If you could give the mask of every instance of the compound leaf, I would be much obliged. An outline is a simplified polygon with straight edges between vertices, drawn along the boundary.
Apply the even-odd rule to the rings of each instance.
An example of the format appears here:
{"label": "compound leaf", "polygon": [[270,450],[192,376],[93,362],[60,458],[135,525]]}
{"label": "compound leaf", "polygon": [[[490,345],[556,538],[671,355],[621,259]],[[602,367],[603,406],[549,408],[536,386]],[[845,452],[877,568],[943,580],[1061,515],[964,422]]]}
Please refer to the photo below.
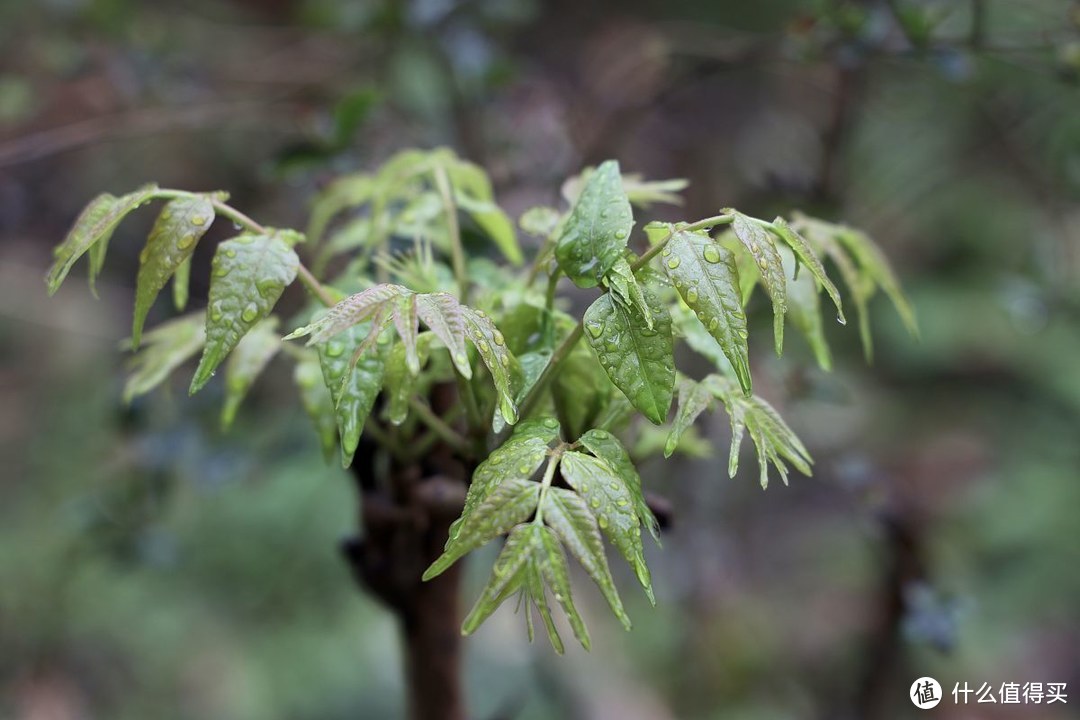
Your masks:
{"label": "compound leaf", "polygon": [[560,267],[577,286],[586,288],[595,287],[622,256],[634,222],[631,207],[623,188],[617,161],[610,160],[603,163],[590,175],[563,226],[555,251]]}
{"label": "compound leaf", "polygon": [[[63,242],[54,249],[54,263],[47,273],[46,280],[49,295],[55,294],[77,260],[97,243],[107,243],[117,225],[130,213],[154,197],[158,189],[156,185],[150,183],[129,194],[119,197],[106,193],[97,196],[83,209]],[[96,259],[92,271],[99,270],[104,257],[102,252]]]}
{"label": "compound leaf", "polygon": [[768,482],[767,465],[771,462],[780,474],[783,481],[787,485],[787,471],[786,460],[807,477],[812,474],[811,466],[812,460],[805,446],[770,404],[757,396],[745,397],[730,380],[716,375],[711,375],[701,382],[708,385],[714,396],[722,401],[731,419],[732,433],[732,442],[729,460],[729,475],[734,477],[738,467],[738,451],[744,434],[749,432],[756,449],[762,487],[766,489]]}
{"label": "compound leaf", "polygon": [[527,420],[518,424],[510,438],[488,456],[475,470],[467,494],[461,517],[452,524],[449,531],[450,543],[457,537],[464,522],[493,489],[508,479],[528,480],[540,467],[547,456],[549,444],[558,437],[559,423],[553,418]]}
{"label": "compound leaf", "polygon": [[543,509],[543,520],[559,538],[570,554],[574,556],[598,586],[614,613],[627,630],[631,625],[615,586],[605,554],[597,521],[583,498],[576,493],[562,488],[550,487],[544,496]]}
{"label": "compound leaf", "polygon": [[634,507],[632,494],[625,480],[605,460],[575,451],[567,451],[562,457],[560,468],[565,481],[586,500],[592,513],[596,516],[599,527],[634,570],[650,601],[654,602],[650,574],[644,558],[640,529],[640,521]]}
{"label": "compound leaf", "polygon": [[[136,293],[132,335],[134,344],[138,346],[146,317],[154,301],[169,280],[190,258],[198,241],[209,228],[215,217],[214,208],[209,198],[204,196],[188,196],[169,201],[158,216],[139,256],[140,264],[137,276]],[[183,282],[186,297],[186,278],[177,277],[177,282]]]}
{"label": "compound leaf", "polygon": [[540,483],[514,478],[502,482],[492,489],[473,510],[459,527],[458,532],[447,544],[444,553],[423,574],[425,580],[438,576],[467,553],[508,532],[516,525],[529,519],[537,509],[541,487]]}
{"label": "compound leaf", "polygon": [[278,318],[268,317],[258,323],[244,336],[226,362],[225,371],[225,381],[226,393],[221,418],[223,428],[228,429],[234,421],[239,406],[257,377],[276,354],[281,350],[282,342],[277,332]]}
{"label": "compound leaf", "polygon": [[750,394],[752,386],[748,356],[746,319],[740,296],[739,274],[733,253],[712,241],[707,235],[679,230],[674,234],[662,252],[663,264],[677,291],[712,337],[716,340],[734,370],[745,393]]}
{"label": "compound leaf", "polygon": [[242,235],[219,245],[215,254],[208,303],[206,334],[207,343],[190,388],[192,394],[201,389],[209,380],[217,367],[254,325],[269,314],[284,290],[296,277],[299,261],[296,254],[287,242],[275,235]]}
{"label": "compound leaf", "polygon": [[[125,402],[130,403],[133,399],[150,391],[162,382],[171,372],[197,353],[205,344],[205,324],[202,311],[171,320],[157,327],[145,335],[146,343],[131,360],[131,372],[126,382],[123,394]],[[129,349],[134,349],[133,343],[129,339],[124,345]]]}
{"label": "compound leaf", "polygon": [[653,328],[649,328],[640,310],[633,306],[626,306],[614,300],[610,293],[603,294],[586,310],[583,320],[586,338],[612,382],[640,412],[655,424],[662,424],[666,418],[672,399],[675,376],[671,319],[666,310],[652,294],[645,291],[644,296],[653,318]]}

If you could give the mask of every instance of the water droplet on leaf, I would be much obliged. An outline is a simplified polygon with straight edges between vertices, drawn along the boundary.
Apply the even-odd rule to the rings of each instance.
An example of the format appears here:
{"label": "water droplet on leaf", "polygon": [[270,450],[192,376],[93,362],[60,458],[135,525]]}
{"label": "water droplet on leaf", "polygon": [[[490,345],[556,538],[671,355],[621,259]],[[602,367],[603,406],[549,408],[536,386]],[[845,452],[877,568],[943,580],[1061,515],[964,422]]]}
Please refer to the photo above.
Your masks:
{"label": "water droplet on leaf", "polygon": [[703,256],[706,261],[714,264],[719,263],[721,258],[719,249],[713,246],[707,246],[703,252]]}

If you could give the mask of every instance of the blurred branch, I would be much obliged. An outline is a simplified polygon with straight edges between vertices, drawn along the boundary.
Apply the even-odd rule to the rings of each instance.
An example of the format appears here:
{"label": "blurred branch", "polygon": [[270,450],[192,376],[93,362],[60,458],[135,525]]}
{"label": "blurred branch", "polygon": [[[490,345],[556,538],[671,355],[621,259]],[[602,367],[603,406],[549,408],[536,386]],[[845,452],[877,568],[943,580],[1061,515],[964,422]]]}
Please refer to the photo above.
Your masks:
{"label": "blurred branch", "polygon": [[258,102],[250,101],[219,103],[182,107],[145,108],[123,113],[95,117],[67,125],[22,136],[0,143],[0,167],[17,165],[100,142],[181,130],[197,130],[229,124],[256,124],[262,129],[278,127],[284,129],[282,119],[292,117],[304,109],[298,102],[271,101]]}

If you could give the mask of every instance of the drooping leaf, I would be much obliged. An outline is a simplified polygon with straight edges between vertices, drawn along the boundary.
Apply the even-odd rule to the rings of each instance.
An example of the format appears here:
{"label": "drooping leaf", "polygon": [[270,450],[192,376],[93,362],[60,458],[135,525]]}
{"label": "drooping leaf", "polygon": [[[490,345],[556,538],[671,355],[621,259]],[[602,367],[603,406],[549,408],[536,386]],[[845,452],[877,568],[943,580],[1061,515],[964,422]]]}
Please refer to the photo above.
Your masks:
{"label": "drooping leaf", "polygon": [[755,446],[759,465],[761,486],[766,489],[768,482],[767,465],[771,462],[780,474],[783,481],[787,485],[787,467],[784,461],[788,461],[803,474],[808,476],[812,474],[811,466],[812,460],[806,448],[771,405],[757,396],[746,397],[740,392],[736,392],[736,385],[727,379],[716,375],[710,375],[702,381],[723,404],[731,419],[732,433],[732,442],[729,460],[729,475],[734,477],[738,467],[738,453],[743,435],[748,431]]}
{"label": "drooping leaf", "polygon": [[680,382],[677,402],[678,410],[665,444],[664,457],[670,457],[678,446],[681,437],[693,424],[699,415],[711,407],[713,400],[713,396],[709,388],[688,378],[683,378]]}
{"label": "drooping leaf", "polygon": [[461,517],[452,524],[449,533],[451,542],[457,537],[463,524],[493,489],[508,479],[529,480],[541,466],[547,456],[549,444],[558,437],[559,423],[553,418],[527,420],[518,424],[510,438],[488,456],[475,470],[467,494]]}
{"label": "drooping leaf", "polygon": [[219,245],[214,258],[207,313],[207,343],[190,388],[192,394],[201,389],[209,380],[217,367],[254,325],[269,314],[284,290],[295,279],[299,263],[298,257],[288,243],[274,234],[266,235],[242,235]]}
{"label": "drooping leaf", "polygon": [[270,316],[256,324],[248,334],[244,336],[226,362],[225,371],[225,381],[226,393],[221,418],[223,428],[227,429],[232,425],[240,404],[257,377],[276,354],[281,350],[282,342],[277,332],[278,318]]}
{"label": "drooping leaf", "polygon": [[369,353],[360,357],[354,367],[351,362],[356,350],[363,342],[371,328],[369,322],[351,327],[325,343],[316,346],[325,383],[330,392],[334,406],[339,432],[343,467],[348,467],[351,463],[366,421],[372,409],[382,385],[385,362],[383,353]]}
{"label": "drooping leaf", "polygon": [[396,311],[393,315],[393,321],[404,350],[404,358],[410,374],[414,376],[420,372],[420,360],[417,345],[417,338],[419,331],[419,320],[416,305],[416,296],[412,293],[403,295],[398,299]]}
{"label": "drooping leaf", "polygon": [[462,522],[457,533],[447,544],[444,552],[422,575],[425,580],[438,576],[467,553],[510,531],[514,526],[529,519],[537,508],[541,487],[540,482],[511,478],[496,485]]}
{"label": "drooping leaf", "polygon": [[748,356],[746,319],[740,297],[739,276],[733,253],[712,241],[707,235],[683,231],[674,234],[662,252],[663,265],[677,291],[701,323],[717,342],[734,370],[745,393],[750,394],[752,386]]}
{"label": "drooping leaf", "polygon": [[858,263],[862,273],[869,277],[876,285],[882,289],[892,302],[909,333],[918,338],[918,326],[913,309],[904,294],[888,260],[881,251],[869,238],[866,234],[847,228],[842,228],[837,236],[839,240],[850,252]]}
{"label": "drooping leaf", "polygon": [[804,238],[782,218],[777,217],[772,224],[772,228],[776,233],[790,248],[800,263],[806,267],[825,290],[836,307],[838,323],[846,324],[839,292],[834,284],[827,274],[820,260]]}
{"label": "drooping leaf", "polygon": [[518,414],[511,382],[511,370],[514,359],[507,348],[504,336],[490,319],[483,312],[462,306],[467,334],[479,353],[482,360],[489,370],[499,398],[499,409],[502,417],[507,424],[515,424],[518,418]]}
{"label": "drooping leaf", "polygon": [[576,493],[562,488],[552,487],[545,493],[543,505],[543,519],[567,549],[580,563],[587,573],[597,584],[612,610],[627,630],[631,625],[612,578],[604,550],[598,525],[584,498]]}
{"label": "drooping leaf", "polygon": [[[158,189],[156,185],[148,184],[129,194],[119,197],[107,193],[97,196],[83,209],[63,242],[54,249],[54,263],[48,271],[46,279],[49,295],[54,295],[76,261],[96,244],[108,241],[116,227],[127,215],[154,197]],[[97,262],[98,270],[103,257],[99,256]]]}
{"label": "drooping leaf", "polygon": [[574,450],[563,453],[560,467],[564,480],[586,500],[602,531],[634,570],[650,601],[654,602],[650,574],[644,558],[640,529],[640,521],[635,509],[632,495],[625,480],[606,461]]}
{"label": "drooping leaf", "polygon": [[669,314],[656,298],[645,290],[644,296],[653,318],[653,328],[649,329],[642,314],[636,308],[624,306],[614,301],[609,292],[602,295],[586,310],[583,320],[586,338],[612,382],[640,412],[655,424],[662,424],[666,418],[672,399],[675,377],[671,323]]}
{"label": "drooping leaf", "polygon": [[682,205],[684,199],[678,194],[690,184],[686,179],[677,178],[655,181],[644,180],[639,174],[623,174],[622,179],[624,188],[631,203],[643,208],[647,208],[655,203]]}
{"label": "drooping leaf", "polygon": [[336,414],[333,399],[325,384],[318,355],[313,351],[305,350],[294,368],[294,380],[299,390],[302,405],[315,427],[326,462],[332,460],[338,436]]}
{"label": "drooping leaf", "polygon": [[370,319],[385,304],[410,291],[400,285],[386,284],[378,284],[343,299],[311,323],[295,330],[283,339],[288,340],[309,335],[308,346],[324,342],[350,327]]}
{"label": "drooping leaf", "polygon": [[[133,342],[138,345],[145,319],[154,301],[167,282],[192,255],[198,241],[209,228],[215,217],[214,208],[209,198],[204,196],[189,196],[171,200],[164,206],[155,223],[139,256],[140,264],[137,277],[135,306],[132,333]],[[182,278],[177,278],[177,282],[187,282]]]}
{"label": "drooping leaf", "polygon": [[560,267],[577,286],[586,288],[595,287],[622,256],[634,222],[630,204],[622,185],[618,162],[609,160],[600,165],[589,177],[563,226],[555,251]]}
{"label": "drooping leaf", "polygon": [[[574,604],[569,576],[569,569],[565,553],[557,537],[550,528],[537,525],[540,530],[534,531],[538,541],[534,545],[534,561],[542,578],[551,589],[553,596],[565,613],[576,638],[586,650],[590,649],[591,641],[583,620]],[[553,628],[549,618],[545,616],[545,622],[551,635]]]}
{"label": "drooping leaf", "polygon": [[[148,392],[165,380],[170,373],[202,349],[205,342],[205,324],[202,311],[171,320],[157,327],[145,335],[145,343],[131,360],[131,371],[124,388],[124,400],[129,403],[135,398]],[[125,343],[125,348],[134,349],[130,340]]]}
{"label": "drooping leaf", "polygon": [[466,324],[462,307],[456,298],[447,293],[435,293],[417,296],[417,311],[420,318],[435,335],[448,349],[452,361],[460,374],[468,380],[473,376],[466,351]]}
{"label": "drooping leaf", "polygon": [[538,544],[540,527],[533,523],[518,526],[511,531],[503,548],[494,565],[490,579],[472,609],[463,622],[462,632],[467,635],[473,633],[513,592],[526,588],[530,566],[534,556],[534,546]]}
{"label": "drooping leaf", "polygon": [[[807,341],[819,366],[826,371],[831,369],[831,353],[824,334],[824,327],[821,315],[821,305],[818,287],[813,275],[809,273],[802,273],[796,278],[789,280],[787,289],[788,307],[788,314],[796,328]],[[786,272],[792,272],[796,261],[792,253],[785,248],[780,249]]]}
{"label": "drooping leaf", "polygon": [[754,220],[733,210],[727,210],[733,217],[731,227],[734,234],[751,255],[759,272],[764,286],[772,301],[774,317],[774,333],[776,352],[780,356],[783,347],[784,317],[786,310],[786,278],[779,253],[771,235]]}
{"label": "drooping leaf", "polygon": [[[410,371],[406,357],[406,347],[400,343],[392,348],[386,366],[384,383],[389,403],[386,415],[392,424],[399,425],[407,419],[410,401],[419,378]],[[416,346],[418,369],[423,367],[428,359],[430,344],[433,337],[432,333],[421,333],[417,338]]]}
{"label": "drooping leaf", "polygon": [[172,285],[172,293],[174,306],[177,311],[182,311],[186,308],[189,297],[190,278],[192,261],[191,257],[187,257],[177,268],[173,276]]}
{"label": "drooping leaf", "polygon": [[659,525],[644,497],[642,482],[629,453],[615,435],[603,429],[595,428],[583,434],[578,441],[595,456],[607,463],[620,478],[630,496],[634,511],[642,524],[659,544]]}

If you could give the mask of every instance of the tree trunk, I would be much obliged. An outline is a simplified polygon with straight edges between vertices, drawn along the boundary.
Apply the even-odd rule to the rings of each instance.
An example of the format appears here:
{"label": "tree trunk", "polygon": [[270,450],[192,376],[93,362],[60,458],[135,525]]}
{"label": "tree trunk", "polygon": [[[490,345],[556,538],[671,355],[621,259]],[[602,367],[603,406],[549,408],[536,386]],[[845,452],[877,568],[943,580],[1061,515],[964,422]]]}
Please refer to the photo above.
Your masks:
{"label": "tree trunk", "polygon": [[[362,534],[346,540],[341,547],[358,583],[396,615],[402,632],[408,711],[410,720],[464,720],[466,715],[462,676],[460,618],[459,602],[462,560],[428,583],[421,580],[424,570],[442,553],[450,526],[462,510],[472,464],[462,462],[445,445],[437,444],[422,457],[411,458],[407,464],[391,461],[388,468],[377,461],[382,450],[363,440],[352,467],[358,491],[360,527]],[[436,412],[455,402],[455,395],[436,389],[431,400]]]}

